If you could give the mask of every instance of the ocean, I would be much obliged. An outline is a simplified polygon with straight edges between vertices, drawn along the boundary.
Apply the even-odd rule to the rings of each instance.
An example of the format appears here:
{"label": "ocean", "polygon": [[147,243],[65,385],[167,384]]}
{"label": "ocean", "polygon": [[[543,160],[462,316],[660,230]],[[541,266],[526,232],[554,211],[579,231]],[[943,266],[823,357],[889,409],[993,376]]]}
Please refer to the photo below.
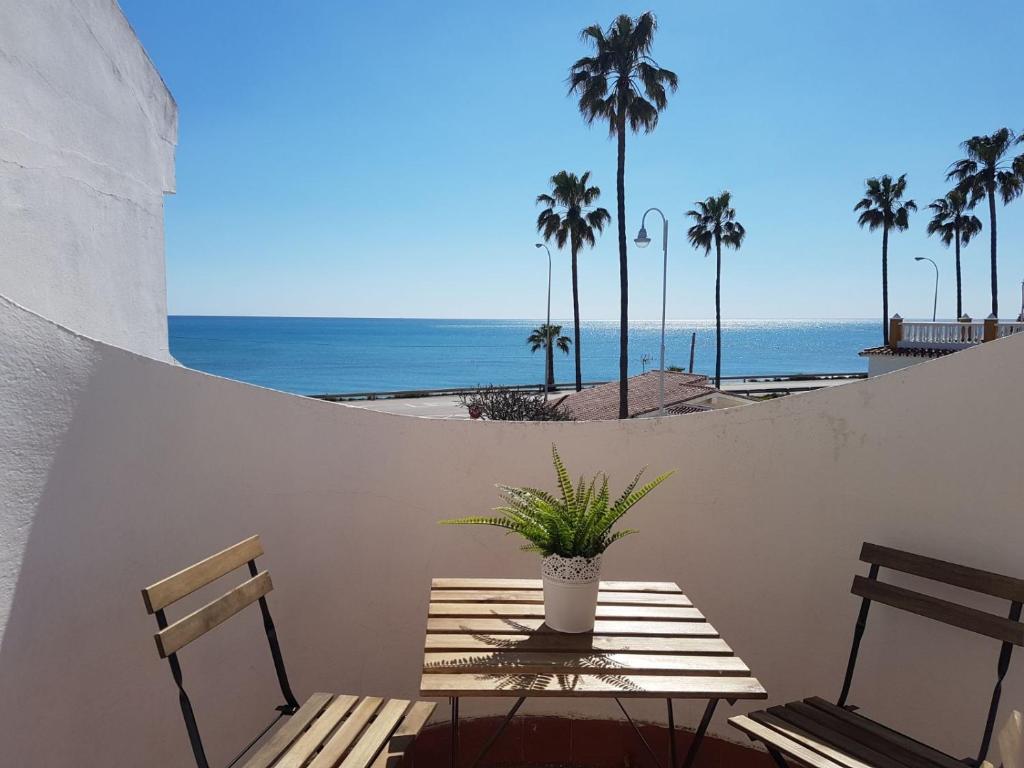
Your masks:
{"label": "ocean", "polygon": [[[541,383],[544,373],[543,352],[531,353],[525,340],[538,321],[516,320],[482,320],[170,316],[169,321],[170,352],[183,365],[213,374],[295,394],[382,392],[449,387]],[[753,375],[866,371],[866,361],[856,355],[861,349],[881,343],[880,322],[860,320],[723,320],[723,375]],[[583,379],[590,382],[614,379],[618,374],[618,322],[586,321],[581,323]],[[669,321],[666,330],[666,363],[670,366],[688,367],[691,331],[697,333],[694,372],[714,374],[714,321]],[[630,330],[630,373],[658,367],[660,322],[632,322]],[[555,376],[558,382],[574,381],[573,355],[556,351]],[[563,322],[563,333],[572,338],[572,322]]]}

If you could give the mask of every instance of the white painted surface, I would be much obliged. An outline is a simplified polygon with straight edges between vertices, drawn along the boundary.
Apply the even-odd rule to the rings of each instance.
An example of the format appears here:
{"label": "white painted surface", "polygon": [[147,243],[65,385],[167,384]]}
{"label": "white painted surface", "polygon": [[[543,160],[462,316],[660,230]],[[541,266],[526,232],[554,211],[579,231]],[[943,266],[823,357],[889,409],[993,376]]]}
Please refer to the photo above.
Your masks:
{"label": "white painted surface", "polygon": [[[412,696],[417,690],[429,578],[436,576],[537,576],[538,562],[496,531],[437,527],[438,518],[489,510],[496,502],[495,481],[552,486],[549,446],[556,441],[573,474],[606,470],[621,484],[638,466],[679,471],[636,509],[631,521],[642,531],[611,548],[602,567],[605,578],[677,580],[766,685],[775,703],[810,694],[837,695],[858,603],[849,593],[860,542],[866,539],[1019,575],[1024,473],[1020,472],[1020,434],[1019,383],[1024,372],[1024,339],[1010,338],[886,376],[755,405],[677,418],[610,422],[509,424],[408,418],[280,394],[175,367],[81,338],[3,301],[0,306],[0,548],[0,725],[5,762],[14,765],[186,765],[188,749],[169,672],[156,655],[138,588],[254,531],[263,535],[276,590],[270,597],[296,690],[304,696],[320,688]],[[852,700],[867,711],[959,755],[975,751],[994,677],[998,643],[877,606],[872,611]],[[279,702],[257,611],[251,610],[183,651],[182,661],[215,764],[222,764]],[[1004,714],[1024,699],[1024,660],[1015,658],[1004,691]],[[612,706],[573,702],[529,708],[615,715]],[[963,408],[963,395],[981,380],[987,393]],[[660,720],[664,708],[651,706],[638,713]]]}
{"label": "white painted surface", "polygon": [[872,377],[881,375],[922,363],[925,363],[934,358],[906,355],[867,355],[868,359],[868,376]]}
{"label": "white painted surface", "polygon": [[163,193],[174,191],[174,149],[177,131],[176,106],[114,0],[3,0],[0,4],[0,214],[0,292],[39,313],[86,334],[153,357],[168,359],[163,232]]}

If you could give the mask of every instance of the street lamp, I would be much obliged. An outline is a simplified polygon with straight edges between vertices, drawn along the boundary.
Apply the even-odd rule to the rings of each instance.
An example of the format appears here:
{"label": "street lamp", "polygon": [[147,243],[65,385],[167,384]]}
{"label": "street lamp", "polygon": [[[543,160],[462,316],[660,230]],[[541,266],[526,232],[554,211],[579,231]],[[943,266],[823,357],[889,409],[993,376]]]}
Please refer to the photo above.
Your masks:
{"label": "street lamp", "polygon": [[933,304],[933,315],[932,322],[936,320],[937,299],[939,276],[939,270],[935,261],[927,257],[914,257],[916,262],[927,261],[931,263],[935,271],[935,282]]}
{"label": "street lamp", "polygon": [[667,271],[668,220],[659,208],[651,208],[644,212],[640,230],[634,242],[640,248],[646,248],[651,242],[645,227],[646,216],[653,211],[658,213],[663,221],[663,295],[661,329],[660,354],[659,404],[659,415],[664,415],[665,411],[665,329],[666,307]]}
{"label": "street lamp", "polygon": [[543,387],[544,391],[544,402],[548,401],[548,383],[551,378],[551,362],[553,358],[553,350],[549,349],[552,342],[550,328],[551,283],[552,269],[552,262],[550,250],[546,244],[542,243],[536,243],[535,247],[539,249],[543,247],[547,252],[549,264],[548,275],[547,302],[547,318],[545,328],[545,333],[547,334],[545,352],[545,375]]}

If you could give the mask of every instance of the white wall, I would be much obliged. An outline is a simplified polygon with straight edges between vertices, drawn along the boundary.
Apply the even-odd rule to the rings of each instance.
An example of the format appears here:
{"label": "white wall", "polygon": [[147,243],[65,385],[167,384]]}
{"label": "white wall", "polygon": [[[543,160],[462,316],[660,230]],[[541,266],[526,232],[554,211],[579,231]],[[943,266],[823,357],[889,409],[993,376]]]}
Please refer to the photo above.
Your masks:
{"label": "white wall", "polygon": [[[4,301],[0,306],[0,602],[0,742],[11,765],[187,765],[187,744],[167,666],[157,659],[138,588],[254,531],[263,535],[276,588],[271,600],[296,688],[303,696],[322,687],[402,696],[416,694],[428,583],[431,576],[531,576],[538,562],[494,531],[438,527],[438,518],[487,510],[496,502],[495,482],[551,485],[548,451],[555,441],[574,473],[607,470],[621,483],[639,466],[679,472],[635,512],[640,534],[616,545],[605,560],[608,578],[676,579],[758,675],[776,703],[809,694],[837,695],[858,601],[848,594],[861,542],[865,539],[1023,576],[1020,447],[1019,385],[1024,369],[1024,339],[1010,338],[889,375],[750,406],[676,418],[614,422],[509,424],[415,419],[280,394],[182,369],[76,336]],[[963,756],[975,751],[994,676],[999,643],[877,606],[871,617],[853,698],[870,712]],[[186,649],[181,656],[216,763],[222,763],[278,702],[255,609]],[[1004,693],[1005,708],[1024,705],[1024,659],[1015,659]],[[547,709],[576,712],[585,704],[554,704]],[[585,711],[615,716],[606,702]],[[984,381],[984,396],[963,400]],[[660,706],[640,713],[661,718]]]}
{"label": "white wall", "polygon": [[177,107],[114,0],[3,0],[0,9],[0,292],[37,312],[91,336],[157,358],[168,359],[163,232],[163,194],[174,190],[174,150],[177,132]]}
{"label": "white wall", "polygon": [[881,355],[868,355],[868,373],[869,377],[881,375],[905,368],[925,361],[929,358],[906,356]]}

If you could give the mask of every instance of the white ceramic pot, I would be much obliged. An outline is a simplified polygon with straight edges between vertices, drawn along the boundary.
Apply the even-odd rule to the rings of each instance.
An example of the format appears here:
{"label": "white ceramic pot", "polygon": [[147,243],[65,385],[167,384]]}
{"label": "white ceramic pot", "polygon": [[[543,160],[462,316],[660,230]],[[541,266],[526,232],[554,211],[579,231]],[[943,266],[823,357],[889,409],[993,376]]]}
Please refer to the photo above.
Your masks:
{"label": "white ceramic pot", "polygon": [[591,558],[577,557],[565,558],[555,554],[542,558],[542,573],[546,624],[554,630],[567,633],[580,633],[592,631],[594,626],[600,575],[601,555]]}

